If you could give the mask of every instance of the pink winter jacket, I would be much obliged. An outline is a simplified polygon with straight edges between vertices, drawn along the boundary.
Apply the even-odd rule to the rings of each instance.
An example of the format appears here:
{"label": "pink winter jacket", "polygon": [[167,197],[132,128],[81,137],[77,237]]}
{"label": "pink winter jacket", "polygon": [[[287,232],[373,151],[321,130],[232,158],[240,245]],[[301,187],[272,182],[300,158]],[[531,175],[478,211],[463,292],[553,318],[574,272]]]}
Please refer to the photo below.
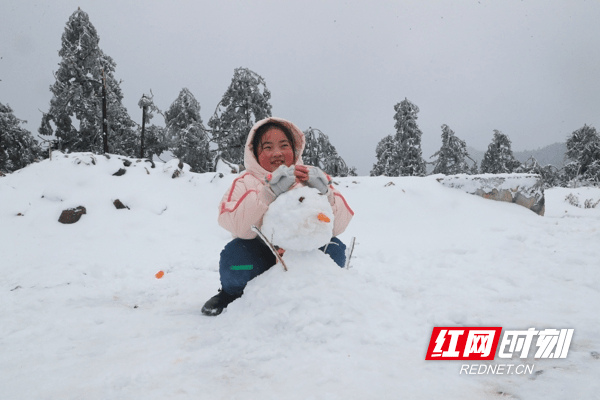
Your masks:
{"label": "pink winter jacket", "polygon": [[[219,205],[219,214],[218,221],[221,226],[232,233],[236,237],[243,239],[253,239],[258,235],[250,229],[253,224],[261,228],[263,216],[276,197],[270,189],[266,186],[265,179],[269,172],[260,166],[253,153],[252,142],[256,130],[262,125],[270,121],[276,121],[286,125],[294,135],[296,151],[296,165],[303,165],[301,156],[305,146],[305,138],[303,132],[291,122],[279,118],[271,117],[257,122],[252,128],[247,139],[244,152],[244,164],[246,169],[240,176],[235,179],[230,188],[223,197]],[[354,214],[339,191],[330,184],[328,198],[334,213],[334,220],[333,235],[336,236],[342,233],[346,228]],[[290,190],[302,185],[299,183],[295,183]]]}

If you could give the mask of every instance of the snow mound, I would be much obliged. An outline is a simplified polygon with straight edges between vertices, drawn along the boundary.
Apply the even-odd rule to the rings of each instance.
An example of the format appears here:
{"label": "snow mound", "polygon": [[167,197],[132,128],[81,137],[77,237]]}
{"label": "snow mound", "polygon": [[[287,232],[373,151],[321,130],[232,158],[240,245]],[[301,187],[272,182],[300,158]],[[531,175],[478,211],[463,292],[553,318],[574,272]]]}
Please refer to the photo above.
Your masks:
{"label": "snow mound", "polygon": [[[508,203],[491,201],[440,185],[434,177],[364,177],[336,178],[337,185],[356,214],[350,226],[339,238],[345,243],[357,236],[352,270],[340,269],[324,253],[286,251],[287,272],[278,264],[249,283],[243,296],[218,317],[202,316],[201,307],[219,288],[219,253],[232,236],[217,225],[218,203],[238,175],[186,173],[175,179],[163,171],[165,164],[115,156],[55,153],[56,157],[29,166],[0,179],[0,305],[0,385],[3,398],[12,399],[177,399],[393,399],[401,397],[430,399],[569,398],[597,398],[598,391],[600,332],[596,306],[600,303],[600,208],[579,208],[564,200],[568,194],[578,195],[581,201],[600,198],[600,189],[546,189],[546,217]],[[501,326],[505,329],[575,328],[568,359],[497,359],[490,364],[535,364],[534,375],[460,375],[461,362],[424,361],[433,326]],[[61,210],[82,204],[88,211],[76,224],[64,225],[57,221]],[[117,198],[130,208],[118,210],[112,203]],[[126,174],[114,176],[122,168]]]}
{"label": "snow mound", "polygon": [[[336,265],[329,256],[318,250],[309,252],[286,252],[284,257],[290,268],[287,272],[278,264],[262,275],[260,279],[254,279],[248,284],[240,301],[236,301],[228,307],[226,315],[231,324],[245,324],[253,320],[252,325],[258,332],[257,339],[266,327],[280,327],[290,333],[304,331],[305,335],[311,325],[318,323],[339,325],[344,318],[349,316],[347,312],[339,313],[339,304],[347,302],[348,292],[353,285],[351,276],[343,269]],[[351,314],[356,314],[351,310],[347,310]]]}
{"label": "snow mound", "polygon": [[191,169],[190,165],[185,163],[178,159],[172,159],[165,163],[163,167],[163,172],[171,174],[173,178],[189,173]]}
{"label": "snow mound", "polygon": [[235,164],[223,159],[223,158],[219,157],[216,164],[215,168],[215,172],[220,173],[225,175],[230,174],[236,174],[240,172],[240,165]]}

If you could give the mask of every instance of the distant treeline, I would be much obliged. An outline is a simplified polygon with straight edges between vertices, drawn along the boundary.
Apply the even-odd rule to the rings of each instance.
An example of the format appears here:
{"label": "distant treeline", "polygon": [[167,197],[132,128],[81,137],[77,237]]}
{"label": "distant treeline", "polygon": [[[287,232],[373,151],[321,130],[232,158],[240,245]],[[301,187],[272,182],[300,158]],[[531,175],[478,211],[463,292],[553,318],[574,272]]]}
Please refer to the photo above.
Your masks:
{"label": "distant treeline", "polygon": [[[15,117],[9,105],[0,104],[0,172],[9,173],[47,156],[50,151],[56,149],[66,152],[110,153],[142,158],[157,157],[167,151],[188,164],[196,172],[214,172],[219,157],[237,165],[243,163],[244,147],[248,133],[256,121],[271,116],[270,92],[263,77],[247,68],[236,68],[231,82],[205,126],[200,115],[200,104],[188,88],[183,88],[167,110],[162,111],[154,104],[152,92],[142,95],[138,104],[142,114],[142,125],[133,121],[122,103],[123,95],[119,83],[114,76],[116,63],[100,49],[98,33],[86,13],[79,9],[70,16],[62,36],[59,68],[54,74],[57,81],[49,88],[53,95],[48,111],[43,114],[39,130],[42,146],[34,140],[30,132],[19,126],[24,122]],[[600,185],[600,138],[595,128],[585,125],[572,133],[563,146],[563,162],[551,164],[532,155],[512,152],[510,138],[496,129],[486,152],[478,155],[465,144],[448,125],[441,125],[442,147],[427,161],[423,158],[421,147],[422,133],[417,124],[419,107],[406,98],[394,106],[395,133],[384,137],[376,146],[376,162],[370,172],[371,176],[424,176],[428,174],[533,173],[542,175],[546,186]],[[324,132],[309,127],[305,132],[306,144],[303,159],[306,164],[318,166],[332,176],[356,176],[356,169],[347,165]],[[164,120],[164,126],[154,125],[151,119],[160,114]],[[559,145],[554,150],[560,152]]]}
{"label": "distant treeline", "polygon": [[[376,150],[377,161],[371,171],[371,176],[423,176],[427,173],[451,175],[456,174],[465,174],[534,173],[542,176],[545,187],[581,185],[600,185],[600,136],[595,128],[585,125],[572,133],[565,143],[548,146],[544,152],[537,152],[539,156],[556,161],[556,165],[548,164],[541,164],[531,152],[517,152],[518,157],[513,154],[509,137],[496,129],[487,151],[471,155],[465,142],[461,139],[445,124],[441,126],[442,147],[431,157],[433,161],[428,162],[423,159],[421,148],[421,132],[416,122],[419,107],[405,99],[394,107],[396,112],[394,116],[396,133],[385,137],[378,143]],[[562,150],[562,157],[558,155]]]}
{"label": "distant treeline", "polygon": [[[49,150],[60,150],[64,152],[80,152],[109,153],[144,158],[159,156],[166,151],[190,165],[194,172],[214,172],[218,158],[223,158],[231,163],[242,164],[246,138],[254,122],[271,116],[270,92],[264,79],[256,73],[246,68],[235,68],[231,83],[205,126],[200,115],[200,104],[188,88],[183,88],[167,110],[162,111],[154,104],[152,92],[142,95],[138,104],[142,114],[142,125],[135,123],[122,103],[123,93],[114,75],[116,64],[99,46],[99,36],[87,13],[79,9],[70,16],[62,36],[59,68],[54,74],[56,81],[50,88],[52,97],[48,111],[44,113],[38,130],[44,149],[39,146],[28,131],[19,126],[24,122],[14,116],[9,106],[2,105],[0,140],[0,171],[8,173],[46,156]],[[355,168],[347,166],[324,132],[309,127],[306,131],[305,162],[318,166],[333,176],[356,175]],[[160,114],[164,120],[164,126],[154,125],[151,119]]]}

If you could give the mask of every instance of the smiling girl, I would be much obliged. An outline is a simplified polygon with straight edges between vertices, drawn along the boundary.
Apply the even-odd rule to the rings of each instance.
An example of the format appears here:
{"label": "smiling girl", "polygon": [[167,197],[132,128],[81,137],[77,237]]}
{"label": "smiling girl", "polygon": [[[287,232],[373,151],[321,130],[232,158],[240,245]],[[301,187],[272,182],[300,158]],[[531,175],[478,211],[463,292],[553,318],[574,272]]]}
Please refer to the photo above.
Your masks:
{"label": "smiling girl", "polygon": [[250,280],[266,271],[276,263],[275,257],[268,248],[251,229],[252,224],[261,227],[263,217],[270,205],[280,194],[304,185],[315,188],[325,195],[332,207],[334,213],[333,240],[338,246],[327,246],[326,252],[338,265],[343,266],[345,262],[345,245],[336,237],[345,230],[353,215],[343,196],[330,184],[331,178],[316,166],[304,166],[301,158],[305,145],[305,138],[303,132],[293,124],[283,119],[272,117],[257,122],[250,131],[245,145],[244,158],[245,172],[235,179],[219,205],[218,223],[233,234],[234,239],[225,246],[220,255],[220,277],[222,289],[203,306],[202,312],[207,315],[218,315],[230,303],[241,296],[246,285]]}

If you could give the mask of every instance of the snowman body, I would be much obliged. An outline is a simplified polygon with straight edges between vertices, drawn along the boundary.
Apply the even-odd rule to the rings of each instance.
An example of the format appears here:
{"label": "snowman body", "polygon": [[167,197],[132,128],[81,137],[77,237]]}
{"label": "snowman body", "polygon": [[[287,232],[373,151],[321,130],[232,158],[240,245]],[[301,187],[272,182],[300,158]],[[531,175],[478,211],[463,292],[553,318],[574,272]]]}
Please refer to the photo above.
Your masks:
{"label": "snowman body", "polygon": [[274,245],[285,250],[284,258],[286,263],[291,266],[318,259],[322,262],[329,262],[334,263],[332,259],[317,249],[321,247],[328,245],[332,237],[334,217],[332,208],[328,201],[327,196],[323,195],[316,189],[305,186],[282,193],[270,206],[263,219],[262,232]]}

